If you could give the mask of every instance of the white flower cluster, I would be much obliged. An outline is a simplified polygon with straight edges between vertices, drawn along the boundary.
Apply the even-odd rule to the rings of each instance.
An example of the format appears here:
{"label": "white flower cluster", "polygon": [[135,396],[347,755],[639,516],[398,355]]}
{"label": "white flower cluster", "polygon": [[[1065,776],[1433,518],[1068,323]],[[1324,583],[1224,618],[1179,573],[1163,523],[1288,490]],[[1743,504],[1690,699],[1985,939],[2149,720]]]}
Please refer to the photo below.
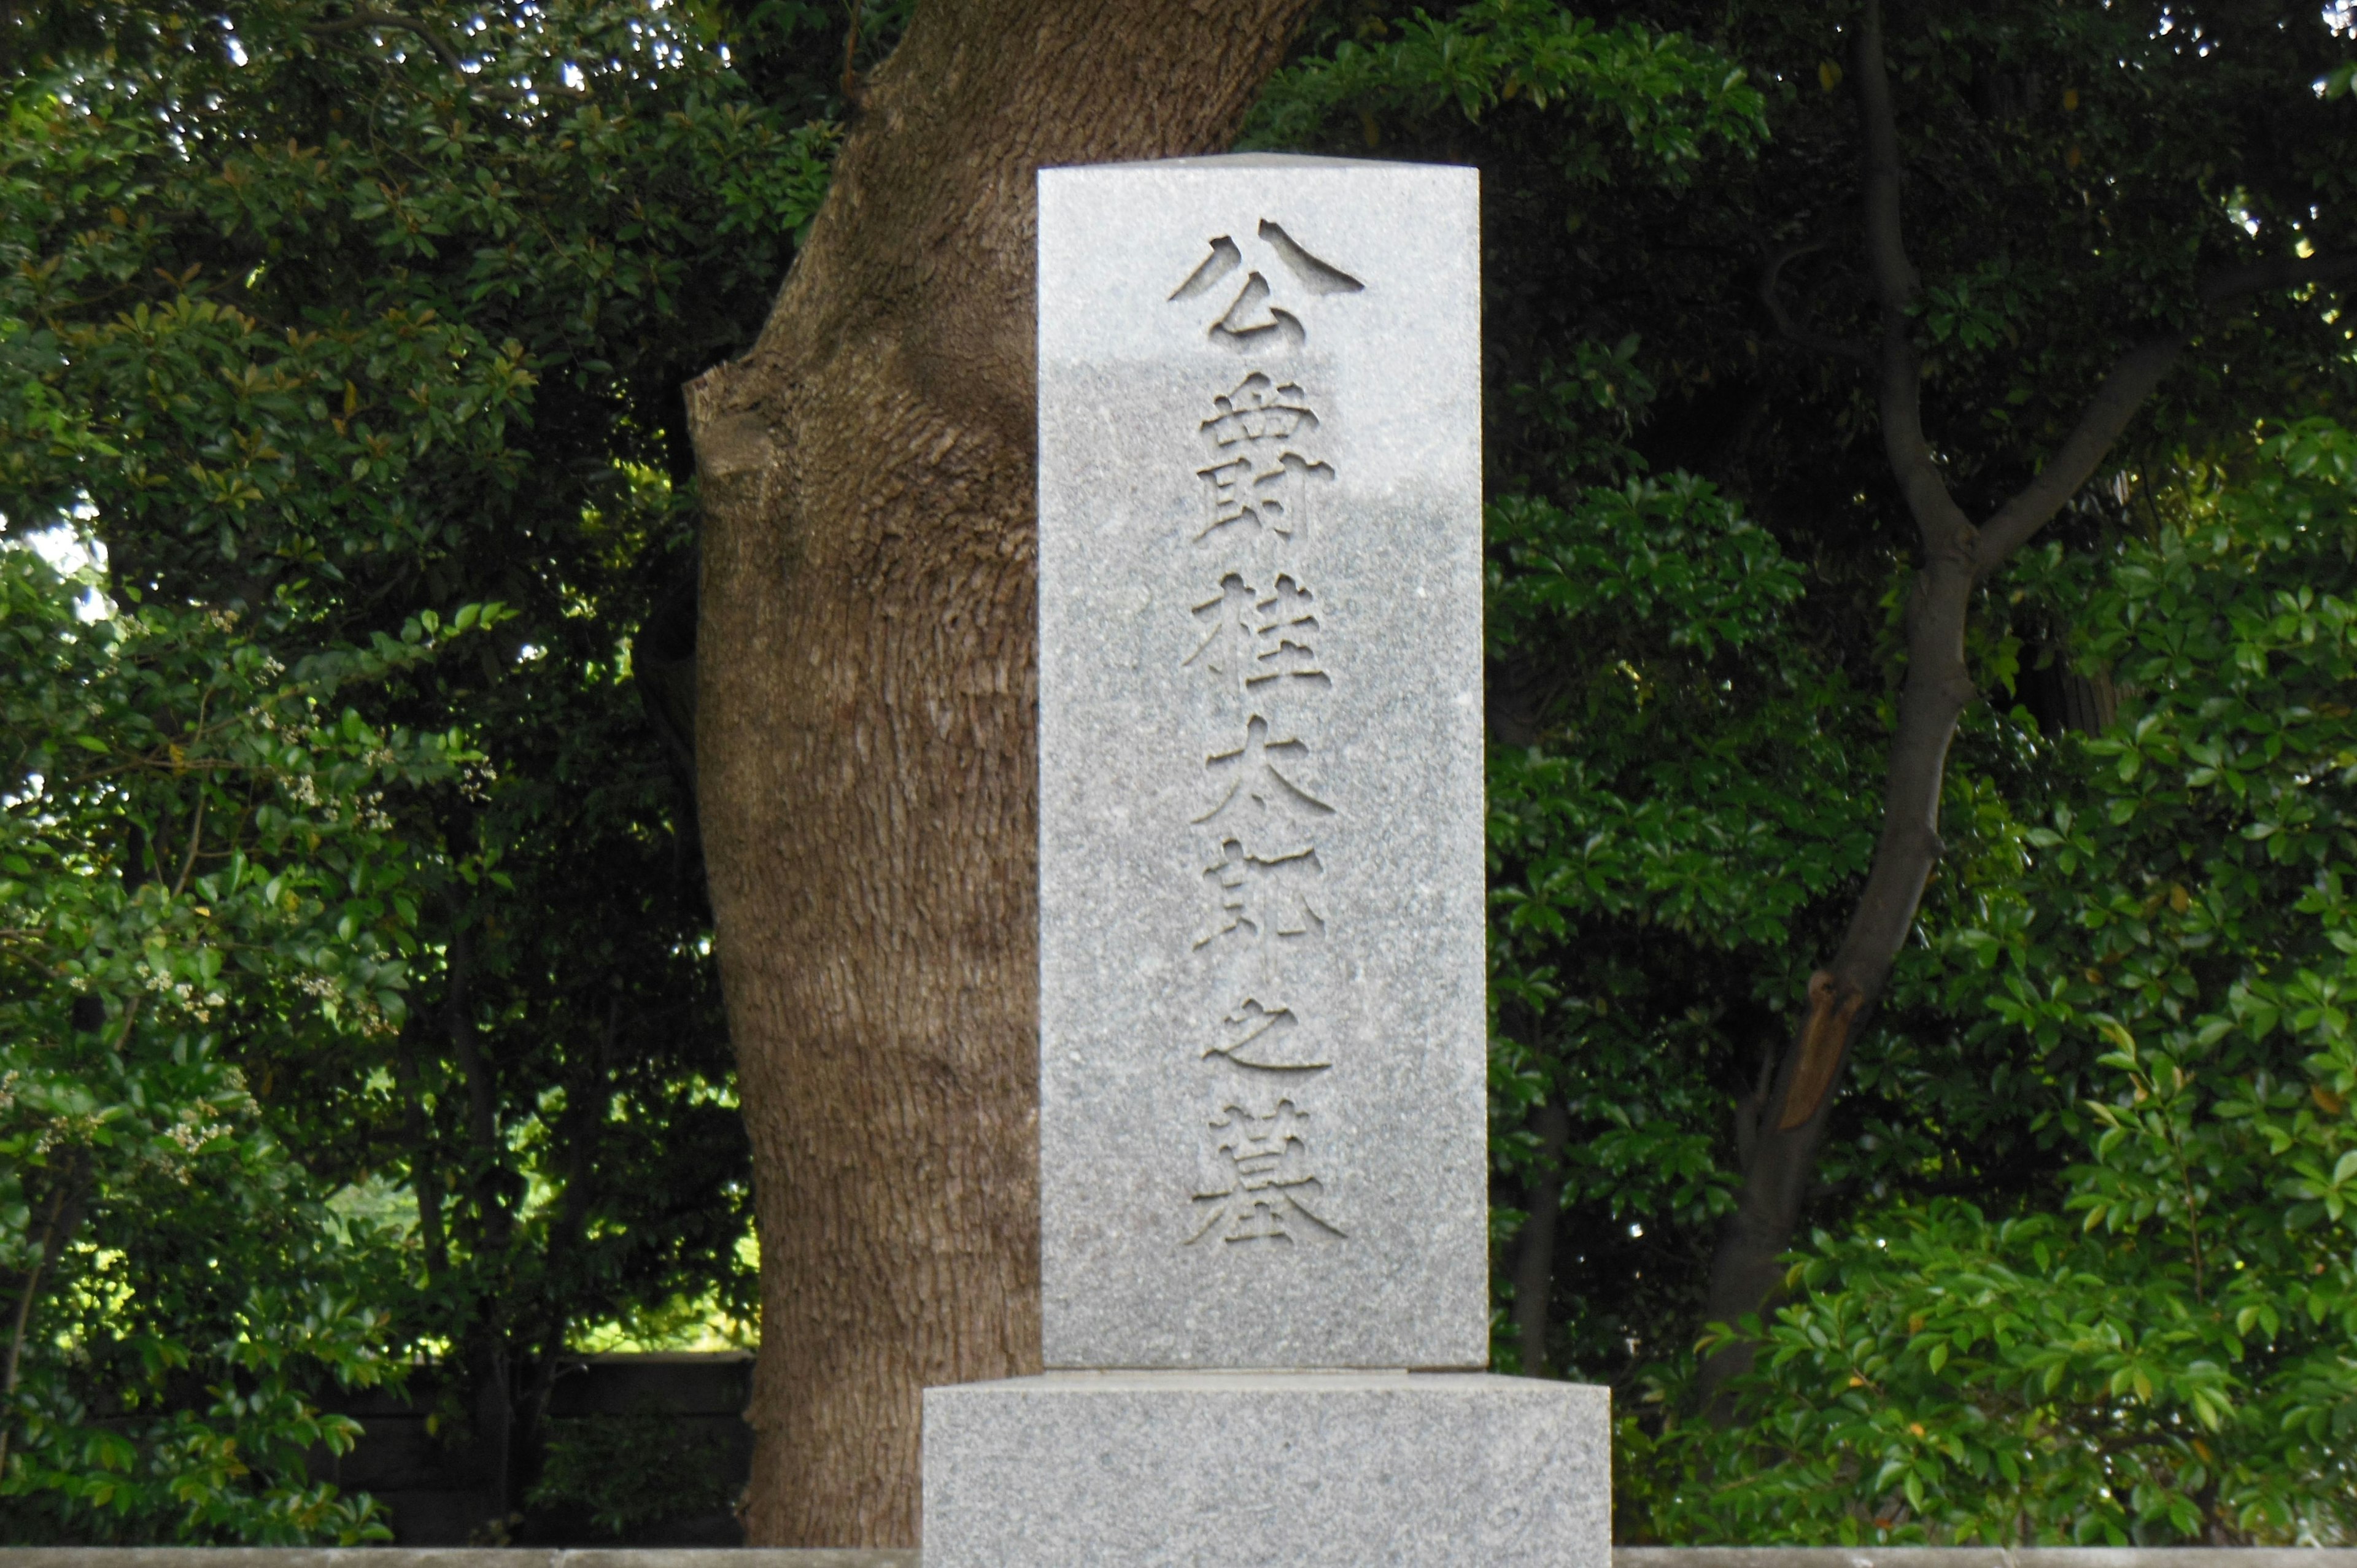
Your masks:
{"label": "white flower cluster", "polygon": [[167,1001],[178,1004],[199,1023],[210,1023],[214,1010],[226,1004],[227,997],[218,991],[210,991],[199,995],[191,983],[172,981],[167,974],[151,971],[145,983],[145,988]]}
{"label": "white flower cluster", "polygon": [[211,1119],[215,1107],[201,1103],[182,1108],[175,1123],[165,1130],[164,1135],[187,1153],[193,1154],[205,1144],[233,1132],[232,1127],[226,1122]]}
{"label": "white flower cluster", "polygon": [[346,991],[334,978],[326,975],[313,974],[301,977],[296,982],[298,990],[324,1003],[335,1003],[344,1022],[367,1037],[388,1037],[397,1034],[399,1027],[366,990]]}
{"label": "white flower cluster", "polygon": [[299,804],[315,808],[319,804],[315,779],[308,774],[294,774],[286,779],[285,787],[287,794]]}
{"label": "white flower cluster", "polygon": [[161,1142],[169,1147],[155,1147],[149,1153],[148,1161],[158,1173],[184,1186],[191,1184],[195,1173],[191,1161],[206,1143],[234,1131],[227,1122],[210,1119],[216,1108],[201,1102],[195,1106],[182,1108],[175,1122],[162,1130]]}
{"label": "white flower cluster", "polygon": [[498,772],[489,761],[466,765],[461,770],[458,787],[462,798],[477,803],[489,801],[491,787],[498,782]]}
{"label": "white flower cluster", "polygon": [[264,730],[298,745],[307,742],[316,732],[312,726],[297,722],[287,724],[282,732],[279,717],[274,711],[265,708],[260,711],[256,721]]}
{"label": "white flower cluster", "polygon": [[53,1118],[44,1127],[34,1144],[35,1155],[45,1155],[61,1145],[88,1144],[100,1129],[100,1118],[92,1113]]}

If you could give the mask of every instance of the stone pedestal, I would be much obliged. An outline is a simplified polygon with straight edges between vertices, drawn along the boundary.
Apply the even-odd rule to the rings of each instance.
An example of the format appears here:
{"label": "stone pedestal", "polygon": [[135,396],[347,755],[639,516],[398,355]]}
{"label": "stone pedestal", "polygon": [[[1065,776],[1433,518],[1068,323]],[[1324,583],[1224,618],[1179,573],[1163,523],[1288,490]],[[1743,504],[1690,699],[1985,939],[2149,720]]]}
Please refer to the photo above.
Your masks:
{"label": "stone pedestal", "polygon": [[1256,1372],[1074,1372],[927,1390],[924,1411],[924,1568],[1609,1568],[1609,1393],[1600,1388],[1467,1373]]}

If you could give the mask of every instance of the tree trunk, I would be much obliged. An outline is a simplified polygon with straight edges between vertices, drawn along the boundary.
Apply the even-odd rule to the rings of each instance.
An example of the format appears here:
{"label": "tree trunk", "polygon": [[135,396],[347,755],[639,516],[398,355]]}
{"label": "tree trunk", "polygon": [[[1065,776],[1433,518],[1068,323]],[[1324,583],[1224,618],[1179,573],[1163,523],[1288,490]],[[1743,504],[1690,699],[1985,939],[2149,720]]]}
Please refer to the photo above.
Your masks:
{"label": "tree trunk", "polygon": [[1548,1367],[1548,1340],[1564,1182],[1561,1161],[1569,1135],[1569,1118],[1559,1093],[1551,1091],[1549,1099],[1535,1110],[1533,1120],[1540,1143],[1540,1164],[1526,1191],[1527,1219],[1516,1256],[1514,1316],[1523,1376],[1544,1377]]}
{"label": "tree trunk", "polygon": [[[2123,355],[2086,404],[2079,422],[2029,483],[1976,525],[1950,493],[1923,428],[1921,370],[1910,316],[1921,285],[1904,245],[1903,171],[1878,0],[1867,0],[1853,37],[1853,80],[1860,111],[1865,255],[1879,309],[1881,335],[1876,346],[1817,343],[1872,362],[1885,454],[1917,530],[1920,563],[1906,614],[1907,662],[1886,778],[1882,827],[1866,883],[1835,958],[1810,979],[1806,1011],[1761,1102],[1738,1113],[1747,1149],[1742,1188],[1713,1255],[1706,1318],[1731,1325],[1768,1305],[1783,1276],[1780,1259],[1798,1228],[1850,1045],[1889,977],[1943,848],[1937,829],[1946,754],[1964,709],[1977,696],[1964,653],[1973,593],[2087,482],[2190,338],[2186,330],[2167,331]],[[1729,1417],[1725,1381],[1751,1363],[1752,1343],[1740,1336],[1714,1353],[1703,1369],[1699,1393],[1716,1418]],[[2289,274],[2284,267],[2264,266],[2210,281],[2200,293],[2205,306]],[[1813,336],[1793,327],[1774,296],[1776,263],[1771,261],[1762,295],[1788,334],[1805,343]],[[2338,258],[2317,258],[2316,271],[2345,264]]]}
{"label": "tree trunk", "polygon": [[1039,1363],[1036,1144],[1034,485],[1034,171],[1042,165],[1159,157],[1222,147],[1280,55],[1306,0],[1201,0],[1184,7],[1127,0],[930,0],[866,91],[829,198],[753,351],[693,382],[687,398],[704,510],[696,736],[699,807],[724,986],[755,1163],[764,1321],[751,1411],[758,1444],[746,1518],[754,1543],[903,1546],[918,1540],[920,1390],[1033,1371]]}

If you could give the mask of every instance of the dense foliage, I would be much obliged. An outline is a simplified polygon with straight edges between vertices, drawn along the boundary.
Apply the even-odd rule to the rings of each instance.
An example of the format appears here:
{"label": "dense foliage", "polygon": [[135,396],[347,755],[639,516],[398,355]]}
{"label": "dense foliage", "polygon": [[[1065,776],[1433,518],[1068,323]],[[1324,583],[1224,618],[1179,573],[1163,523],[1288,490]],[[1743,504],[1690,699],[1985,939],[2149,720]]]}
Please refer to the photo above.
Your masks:
{"label": "dense foliage", "polygon": [[[93,909],[70,973],[46,947],[8,950],[11,991],[53,1023],[80,998],[131,1026],[11,1028],[43,1088],[12,1086],[12,1133],[67,1162],[0,1203],[0,1282],[24,1351],[9,1409],[0,1518],[26,1539],[339,1539],[366,1529],[367,1510],[307,1490],[298,1451],[350,1433],[316,1411],[332,1384],[425,1353],[454,1367],[436,1428],[521,1508],[557,1350],[743,1334],[753,1312],[746,1162],[709,960],[688,769],[694,562],[678,385],[748,334],[823,188],[837,37],[832,12],[694,13],[599,4],[367,13],[296,0],[192,15],[137,5],[18,9],[5,21],[18,61],[0,143],[0,508],[13,540],[63,532],[100,542],[113,616],[78,624],[61,590],[12,610],[39,714],[116,702],[59,755],[139,754],[145,772],[81,777],[10,724],[14,899],[66,919],[65,888]],[[122,1118],[224,1164],[221,1184],[138,1176],[140,1156],[78,1155],[87,1118]],[[253,799],[189,827],[210,758],[224,790],[274,777],[217,736],[281,736],[280,768],[310,816],[282,821]],[[204,923],[257,920],[294,898],[266,964]],[[467,622],[470,635],[444,658],[393,658],[403,636]],[[207,1017],[137,1010],[151,975]],[[401,756],[366,786],[336,771],[387,746]],[[408,735],[443,736],[439,774],[410,761]],[[342,812],[342,838],[302,841],[321,811]],[[896,25],[873,14],[863,64]],[[323,720],[285,710],[338,693]]]}
{"label": "dense foliage", "polygon": [[[1967,651],[1981,693],[1951,756],[1943,869],[1846,1088],[1789,1293],[1717,1424],[1691,1397],[1703,1279],[1763,1082],[1872,852],[1911,546],[1852,338],[1869,329],[1844,5],[1579,12],[1546,0],[1332,0],[1247,130],[1249,144],[1482,166],[1488,344],[1494,1197],[1501,1368],[1609,1380],[1620,1400],[1620,1536],[1673,1541],[2347,1540],[2357,1423],[2350,865],[2352,535],[2349,333],[2330,290],[2276,290],[2201,317],[2197,279],[2351,244],[2352,40],[2338,14],[2082,4],[1889,13],[1932,422],[1957,494],[1987,507],[2050,456],[2104,366],[2155,330],[2194,332],[2187,363],[2044,542],[1983,593]],[[679,384],[747,342],[825,188],[827,157],[906,8],[596,1],[363,12],[336,0],[253,0],[198,17],[139,5],[9,10],[0,39],[20,68],[0,143],[0,505],[11,540],[59,528],[103,542],[105,570],[78,584],[0,549],[11,664],[0,910],[0,1299],[16,1323],[0,1428],[0,1528],[14,1539],[355,1540],[372,1509],[311,1480],[303,1453],[350,1439],[321,1397],[427,1354],[461,1373],[441,1423],[502,1486],[629,1523],[653,1503],[598,1484],[627,1430],[561,1432],[548,1475],[528,1473],[556,1351],[747,1331],[747,1166],[709,960],[692,800],[694,529]]]}
{"label": "dense foliage", "polygon": [[[1763,1325],[1760,1369],[1705,1417],[1693,1391],[1703,1280],[1772,1061],[1847,913],[1878,822],[1913,532],[1884,459],[1866,349],[1874,323],[1858,221],[1860,129],[1844,72],[1855,8],[1652,9],[1608,28],[1505,3],[1429,13],[1372,4],[1329,8],[1260,111],[1262,139],[1321,150],[1471,160],[1484,167],[1491,378],[1493,1076],[1501,1364],[1613,1381],[1621,1398],[1620,1536],[1666,1541],[2339,1540],[2351,1526],[2336,1444],[2357,1337],[2339,1290],[2348,1249],[2325,1194],[2339,1173],[2338,1014],[2276,995],[2337,952],[2319,921],[2347,855],[2328,832],[2265,856],[2283,811],[2330,815],[2341,778],[2334,608],[2349,589],[2337,427],[2312,424],[2256,452],[2255,421],[2344,408],[2352,362],[2330,291],[2263,294],[2212,325],[2042,547],[1983,592],[1965,651],[1981,693],[1950,754],[1941,871],[1838,1103],[1787,1306]],[[1889,15],[1910,250],[1927,286],[1914,326],[1943,475],[1968,509],[1994,507],[2053,451],[2111,360],[2193,311],[2196,278],[2347,246],[2347,36],[2331,15],[1999,5]],[[1643,60],[1655,86],[1620,144],[1609,70]],[[2286,802],[2245,817],[2215,803],[2241,788]],[[2216,1143],[2169,1122],[2200,1104]],[[1643,46],[1646,22],[1696,41]],[[2289,685],[2240,685],[2248,660]]]}

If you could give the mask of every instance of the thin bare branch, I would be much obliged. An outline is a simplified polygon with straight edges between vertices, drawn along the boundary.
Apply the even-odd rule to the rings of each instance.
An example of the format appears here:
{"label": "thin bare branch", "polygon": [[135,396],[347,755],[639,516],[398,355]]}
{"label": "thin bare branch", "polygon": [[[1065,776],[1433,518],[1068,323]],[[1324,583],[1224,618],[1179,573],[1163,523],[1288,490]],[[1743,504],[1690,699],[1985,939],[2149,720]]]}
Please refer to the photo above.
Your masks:
{"label": "thin bare branch", "polygon": [[1842,338],[1819,331],[1787,308],[1781,294],[1781,277],[1786,266],[1801,257],[1827,248],[1835,242],[1829,237],[1817,237],[1786,243],[1770,252],[1764,262],[1759,285],[1759,296],[1781,337],[1798,346],[1819,352],[1871,363],[1875,357],[1873,346],[1866,342]]}
{"label": "thin bare branch", "polygon": [[471,90],[502,100],[522,102],[531,95],[507,83],[481,81],[478,72],[468,70],[463,58],[421,21],[394,12],[356,8],[350,16],[333,21],[307,24],[303,30],[314,36],[329,36],[365,27],[388,28],[404,31],[422,41],[453,74],[461,78]]}
{"label": "thin bare branch", "polygon": [[133,1032],[145,998],[135,993],[126,1001],[121,1024],[112,1046],[113,1052],[119,1056],[125,1047]]}
{"label": "thin bare branch", "polygon": [[404,31],[419,39],[455,73],[467,74],[461,58],[420,21],[395,13],[356,8],[349,16],[333,21],[305,25],[305,31],[315,36],[326,36],[365,27],[391,28]]}
{"label": "thin bare branch", "polygon": [[59,1223],[72,1191],[73,1180],[59,1181],[44,1223],[39,1247],[30,1268],[14,1316],[4,1375],[0,1375],[0,1395],[13,1395],[19,1385],[22,1350],[32,1307],[41,1275],[53,1262],[58,1247]]}
{"label": "thin bare branch", "polygon": [[2328,282],[2357,273],[2357,253],[2346,252],[2304,258],[2282,258],[2227,270],[2202,281],[2197,295],[2206,308],[2245,295],[2295,286],[2309,282]]}
{"label": "thin bare branch", "polygon": [[199,857],[207,804],[206,797],[202,794],[200,784],[199,800],[192,818],[191,834],[184,858],[170,895],[176,900],[184,894]]}
{"label": "thin bare branch", "polygon": [[[79,1151],[67,1158],[58,1175],[58,1185],[43,1226],[40,1246],[26,1276],[14,1316],[4,1367],[0,1369],[0,1398],[13,1397],[19,1384],[22,1353],[42,1276],[52,1270],[72,1230],[79,1224],[79,1196],[89,1155]],[[5,1472],[10,1437],[4,1411],[0,1411],[0,1472]]]}
{"label": "thin bare branch", "polygon": [[856,110],[859,106],[861,83],[856,67],[856,55],[860,35],[861,0],[846,0],[845,7],[848,17],[839,89],[846,103]]}

